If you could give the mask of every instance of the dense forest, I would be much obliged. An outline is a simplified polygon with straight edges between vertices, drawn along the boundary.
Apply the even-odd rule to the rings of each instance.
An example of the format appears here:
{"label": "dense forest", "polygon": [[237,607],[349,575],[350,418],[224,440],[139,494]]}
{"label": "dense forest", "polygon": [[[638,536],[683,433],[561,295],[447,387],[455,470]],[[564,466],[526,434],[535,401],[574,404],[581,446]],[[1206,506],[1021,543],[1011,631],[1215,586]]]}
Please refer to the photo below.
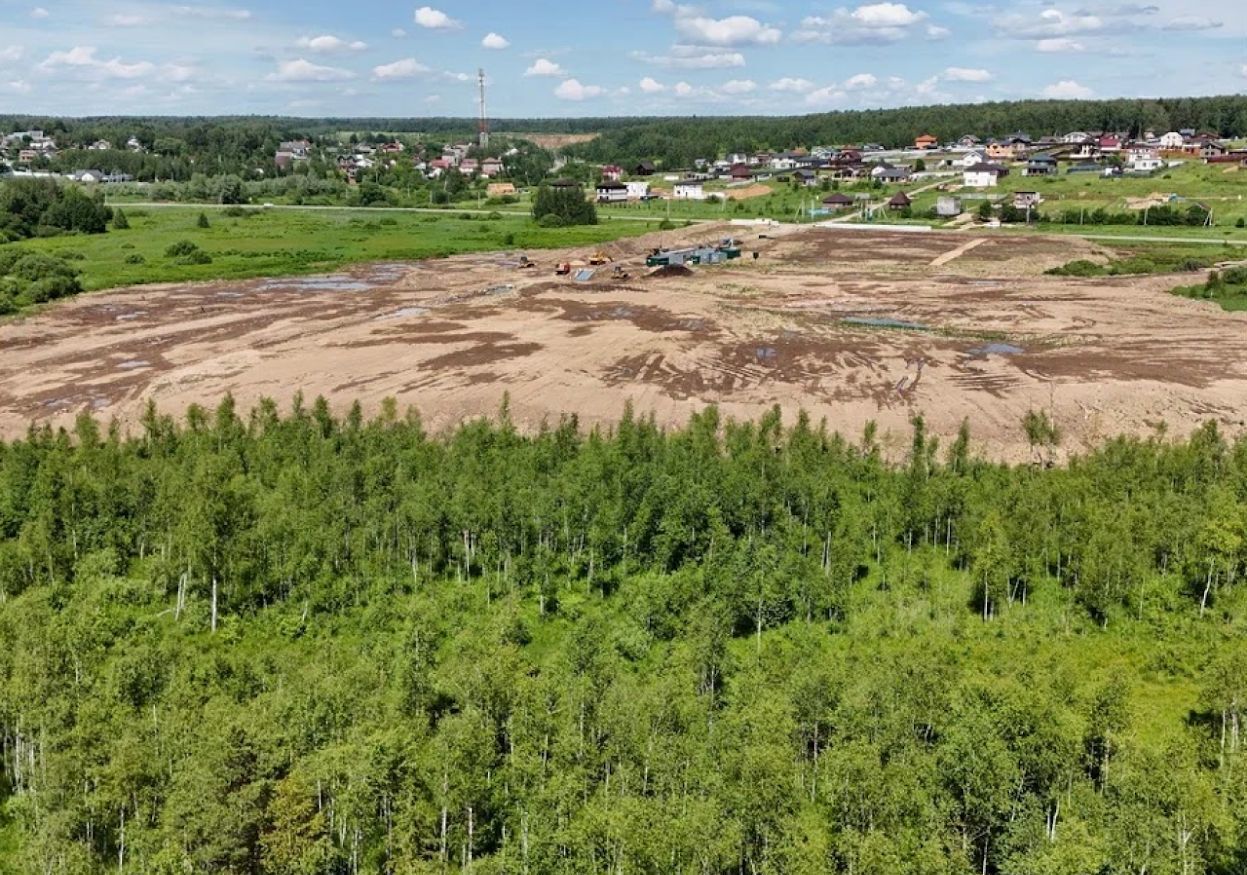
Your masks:
{"label": "dense forest", "polygon": [[[923,131],[947,141],[968,133],[988,138],[1023,131],[1034,137],[1063,134],[1073,130],[1095,131],[1158,132],[1190,128],[1227,137],[1247,136],[1247,95],[1213,97],[1074,101],[1038,100],[835,112],[795,116],[684,117],[544,119],[498,119],[490,122],[496,133],[599,133],[599,139],[564,150],[593,162],[631,163],[655,159],[668,168],[691,168],[694,158],[714,158],[733,150],[823,145],[878,143],[887,147],[908,146]],[[120,145],[133,135],[149,150],[145,153],[78,153],[64,157],[72,170],[102,162],[142,179],[187,180],[194,171],[201,174],[248,173],[256,167],[270,167],[274,150],[281,141],[299,137],[325,138],[349,131],[421,134],[433,139],[471,138],[477,129],[475,120],[448,118],[338,118],[230,117],[44,118],[29,116],[0,116],[0,130],[40,129],[84,145],[102,137]]]}
{"label": "dense forest", "polygon": [[727,423],[711,408],[673,431],[626,411],[615,428],[583,432],[571,418],[526,436],[500,416],[436,436],[388,402],[374,421],[297,400],[284,415],[269,401],[242,415],[227,397],[213,413],[193,407],[180,423],[150,410],[132,437],[83,417],[70,433],[42,428],[0,447],[0,867],[38,873],[592,873],[761,873],[1225,875],[1247,871],[1247,775],[1242,732],[1247,690],[1243,572],[1247,521],[1247,442],[1227,442],[1211,424],[1186,440],[1117,440],[1060,468],[1043,463],[1058,435],[1040,413],[1026,419],[1037,462],[1008,468],[976,458],[968,428],[944,449],[916,418],[907,459],[888,463],[872,428],[850,441],[806,420]]}

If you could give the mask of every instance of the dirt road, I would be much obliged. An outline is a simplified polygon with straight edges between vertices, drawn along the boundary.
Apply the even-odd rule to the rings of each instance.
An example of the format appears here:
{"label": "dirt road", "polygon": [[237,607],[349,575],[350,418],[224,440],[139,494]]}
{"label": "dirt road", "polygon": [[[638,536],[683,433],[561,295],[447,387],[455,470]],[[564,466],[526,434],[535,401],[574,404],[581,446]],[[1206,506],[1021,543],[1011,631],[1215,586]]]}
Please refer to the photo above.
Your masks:
{"label": "dirt road", "polygon": [[516,254],[471,255],[413,264],[374,265],[327,277],[145,287],[85,296],[0,328],[0,434],[22,435],[30,421],[67,425],[83,409],[133,426],[150,397],[169,413],[195,402],[211,406],[228,390],[244,409],[266,395],[286,404],[295,392],[326,396],[340,410],[358,398],[371,411],[388,395],[418,408],[433,429],[495,412],[506,392],[516,421],[529,426],[574,411],[584,424],[615,421],[627,402],[667,423],[679,423],[706,404],[717,403],[729,417],[753,417],[776,403],[792,418],[801,408],[854,439],[874,419],[896,455],[907,445],[910,417],[923,412],[934,433],[951,436],[966,417],[983,452],[1004,460],[1030,457],[1019,423],[1028,408],[1051,409],[1066,436],[1066,451],[1081,450],[1117,433],[1150,434],[1164,423],[1178,435],[1211,418],[1233,432],[1247,420],[1247,316],[1166,294],[1174,278],[1088,280],[1044,276],[1043,269],[1080,257],[1101,257],[1094,244],[1069,238],[991,237],[969,249],[963,234],[908,235],[814,228],[750,231],[743,260],[682,275],[651,276],[642,266],[646,247],[710,239],[742,229],[695,227],[608,246],[632,276],[620,281],[601,268],[587,284],[552,275],[551,265],[588,252],[541,253],[538,271],[518,271]]}

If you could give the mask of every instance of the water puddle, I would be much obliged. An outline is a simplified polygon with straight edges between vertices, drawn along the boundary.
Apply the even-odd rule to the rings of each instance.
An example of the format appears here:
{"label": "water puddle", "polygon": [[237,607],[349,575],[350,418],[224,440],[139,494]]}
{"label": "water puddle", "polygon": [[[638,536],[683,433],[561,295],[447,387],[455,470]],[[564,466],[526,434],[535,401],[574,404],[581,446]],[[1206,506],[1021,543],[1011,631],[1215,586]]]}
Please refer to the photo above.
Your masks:
{"label": "water puddle", "polygon": [[150,363],[144,360],[138,359],[132,359],[121,362],[117,365],[118,369],[125,370],[134,370],[142,368],[150,367]]}
{"label": "water puddle", "polygon": [[428,308],[417,306],[407,306],[386,314],[376,317],[377,320],[386,320],[425,316],[430,312]]}
{"label": "water puddle", "polygon": [[341,274],[311,277],[291,278],[281,278],[262,281],[255,287],[260,291],[331,292],[360,292],[372,290],[378,283]]}
{"label": "water puddle", "polygon": [[993,355],[1002,356],[1008,356],[1024,354],[1025,350],[1023,348],[1007,343],[993,342],[971,349],[967,353],[970,357],[977,358],[986,358]]}

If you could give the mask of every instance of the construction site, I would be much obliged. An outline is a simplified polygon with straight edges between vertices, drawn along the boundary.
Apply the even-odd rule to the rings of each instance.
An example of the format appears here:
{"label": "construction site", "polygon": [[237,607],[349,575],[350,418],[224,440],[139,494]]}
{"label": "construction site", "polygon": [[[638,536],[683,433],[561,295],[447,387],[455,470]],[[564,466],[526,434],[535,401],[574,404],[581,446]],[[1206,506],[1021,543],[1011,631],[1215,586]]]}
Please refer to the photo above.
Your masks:
{"label": "construction site", "polygon": [[1247,417],[1247,316],[1168,293],[1192,275],[1079,279],[1043,273],[1074,259],[1107,260],[1095,243],[1065,238],[846,230],[818,227],[736,227],[698,226],[623,240],[596,251],[509,252],[361,266],[336,275],[139,287],[86,295],[0,327],[0,432],[18,438],[32,422],[68,427],[82,410],[133,429],[150,399],[164,412],[180,415],[191,403],[212,406],[228,391],[243,410],[267,396],[287,405],[295,392],[325,397],[340,411],[358,399],[370,414],[388,397],[417,410],[433,431],[497,412],[505,396],[515,423],[530,429],[573,412],[584,427],[616,421],[629,401],[638,413],[675,425],[711,403],[729,417],[749,419],[778,404],[790,422],[802,410],[853,440],[873,421],[888,454],[904,455],[914,415],[923,414],[931,432],[950,437],[968,419],[977,450],[994,459],[1023,460],[1033,456],[1020,422],[1029,410],[1046,410],[1064,435],[1058,454],[1078,453],[1116,435],[1182,435],[1210,419],[1234,434]]}

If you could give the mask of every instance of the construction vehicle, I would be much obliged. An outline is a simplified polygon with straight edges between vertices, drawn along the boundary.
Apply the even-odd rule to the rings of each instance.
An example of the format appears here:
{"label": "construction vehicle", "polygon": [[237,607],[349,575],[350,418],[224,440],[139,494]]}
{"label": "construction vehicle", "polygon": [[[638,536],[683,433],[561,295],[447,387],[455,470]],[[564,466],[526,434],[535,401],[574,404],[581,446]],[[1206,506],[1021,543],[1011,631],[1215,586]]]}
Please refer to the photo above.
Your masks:
{"label": "construction vehicle", "polygon": [[613,263],[613,258],[603,251],[599,250],[591,255],[588,260],[589,265],[594,266],[601,266],[609,263]]}
{"label": "construction vehicle", "polygon": [[556,265],[555,275],[560,276],[565,276],[571,274],[571,264],[567,262],[563,262]]}
{"label": "construction vehicle", "polygon": [[526,255],[519,256],[518,270],[531,270],[536,268],[536,263],[528,258]]}
{"label": "construction vehicle", "polygon": [[626,280],[631,278],[630,273],[621,265],[614,265],[612,272],[612,279],[617,280]]}
{"label": "construction vehicle", "polygon": [[720,264],[729,260],[741,258],[742,249],[732,238],[726,238],[715,245],[706,245],[670,250],[654,250],[646,261],[648,267],[679,266],[709,264]]}

